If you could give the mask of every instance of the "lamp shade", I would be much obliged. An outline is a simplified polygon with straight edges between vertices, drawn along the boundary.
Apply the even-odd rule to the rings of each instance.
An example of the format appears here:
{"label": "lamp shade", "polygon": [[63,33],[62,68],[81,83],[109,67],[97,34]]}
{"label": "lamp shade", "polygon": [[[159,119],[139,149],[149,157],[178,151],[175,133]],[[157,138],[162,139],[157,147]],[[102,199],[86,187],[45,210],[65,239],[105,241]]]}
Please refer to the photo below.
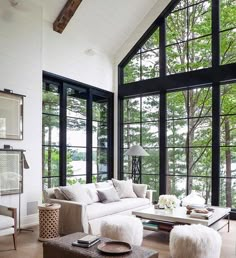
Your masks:
{"label": "lamp shade", "polygon": [[128,150],[125,152],[125,155],[132,156],[149,156],[149,154],[139,145],[135,145],[133,146]]}

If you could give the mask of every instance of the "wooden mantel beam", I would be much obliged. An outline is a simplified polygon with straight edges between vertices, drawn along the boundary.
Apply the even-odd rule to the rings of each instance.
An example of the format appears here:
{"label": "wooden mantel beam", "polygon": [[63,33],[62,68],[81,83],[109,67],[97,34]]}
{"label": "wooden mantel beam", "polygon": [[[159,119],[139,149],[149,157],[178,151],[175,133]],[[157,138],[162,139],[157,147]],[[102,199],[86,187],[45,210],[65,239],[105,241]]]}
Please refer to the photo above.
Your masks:
{"label": "wooden mantel beam", "polygon": [[67,2],[56,19],[53,24],[53,30],[59,33],[62,33],[72,17],[81,3],[83,1],[81,0],[68,0]]}

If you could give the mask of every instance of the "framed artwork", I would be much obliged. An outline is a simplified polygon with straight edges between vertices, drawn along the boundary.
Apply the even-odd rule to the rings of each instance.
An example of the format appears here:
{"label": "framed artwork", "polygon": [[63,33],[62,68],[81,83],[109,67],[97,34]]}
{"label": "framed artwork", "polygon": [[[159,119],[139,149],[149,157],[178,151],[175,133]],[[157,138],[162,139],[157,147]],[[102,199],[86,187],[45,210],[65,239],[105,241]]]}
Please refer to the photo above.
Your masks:
{"label": "framed artwork", "polygon": [[2,91],[0,91],[0,139],[7,139],[22,140],[23,138],[23,100],[24,96],[13,93]]}
{"label": "framed artwork", "polygon": [[22,150],[6,150],[2,149],[4,150],[0,150],[0,195],[17,194],[22,193],[23,191],[23,154]]}

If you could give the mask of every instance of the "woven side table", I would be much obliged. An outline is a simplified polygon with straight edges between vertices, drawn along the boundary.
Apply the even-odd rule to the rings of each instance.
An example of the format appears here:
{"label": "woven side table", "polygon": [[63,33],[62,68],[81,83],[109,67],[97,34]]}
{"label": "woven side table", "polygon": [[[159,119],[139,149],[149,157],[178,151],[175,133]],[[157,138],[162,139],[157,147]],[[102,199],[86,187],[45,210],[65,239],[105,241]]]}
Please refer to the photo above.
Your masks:
{"label": "woven side table", "polygon": [[48,204],[43,204],[38,206],[39,212],[39,241],[46,241],[55,238],[59,237],[59,210],[61,206],[60,204],[54,204],[49,206]]}

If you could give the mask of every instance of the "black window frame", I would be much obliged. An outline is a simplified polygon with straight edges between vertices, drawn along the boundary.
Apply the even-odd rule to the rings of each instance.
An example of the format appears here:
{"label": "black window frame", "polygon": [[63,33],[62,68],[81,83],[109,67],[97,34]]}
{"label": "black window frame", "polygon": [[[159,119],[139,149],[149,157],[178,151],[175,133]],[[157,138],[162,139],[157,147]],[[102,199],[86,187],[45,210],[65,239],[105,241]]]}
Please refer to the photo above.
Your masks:
{"label": "black window frame", "polygon": [[[114,174],[113,168],[114,146],[114,127],[113,123],[114,109],[114,93],[83,83],[54,74],[44,71],[43,72],[43,82],[50,83],[58,85],[58,90],[60,99],[59,108],[59,120],[60,118],[59,127],[60,130],[59,135],[59,186],[66,186],[67,172],[66,156],[67,148],[66,136],[67,132],[67,89],[70,88],[77,90],[80,89],[85,89],[87,96],[85,97],[87,102],[86,104],[87,108],[86,121],[86,164],[86,183],[92,183],[92,173],[93,175],[92,166],[92,148],[93,150],[92,141],[92,124],[93,120],[92,115],[92,110],[93,98],[99,97],[107,100],[107,131],[108,135],[107,142],[107,175],[108,179],[112,178]],[[43,179],[49,177],[43,176]]]}
{"label": "black window frame", "polygon": [[[212,20],[212,29],[211,33],[212,37],[212,66],[207,68],[175,74],[166,75],[166,25],[165,27],[166,18],[181,0],[172,0],[164,10],[148,29],[120,63],[118,66],[118,84],[119,106],[119,128],[121,128],[123,117],[122,103],[124,98],[129,97],[133,97],[145,94],[160,94],[160,115],[159,142],[159,146],[160,150],[165,150],[166,146],[166,96],[167,92],[203,86],[211,85],[212,89],[212,147],[214,150],[212,157],[212,194],[211,201],[212,205],[219,205],[220,177],[220,85],[236,81],[236,63],[224,64],[220,64],[220,0],[212,0],[212,10],[211,14]],[[159,46],[160,52],[160,77],[124,84],[124,76],[123,69],[146,41],[158,27],[160,28],[160,42]],[[166,194],[166,155],[165,151],[160,151],[160,165],[159,170],[160,180],[160,194]],[[122,178],[120,171],[122,171],[122,152],[120,152],[123,141],[122,129],[120,129],[118,137],[119,144],[118,148],[119,158],[119,163],[118,167],[119,177]]]}

